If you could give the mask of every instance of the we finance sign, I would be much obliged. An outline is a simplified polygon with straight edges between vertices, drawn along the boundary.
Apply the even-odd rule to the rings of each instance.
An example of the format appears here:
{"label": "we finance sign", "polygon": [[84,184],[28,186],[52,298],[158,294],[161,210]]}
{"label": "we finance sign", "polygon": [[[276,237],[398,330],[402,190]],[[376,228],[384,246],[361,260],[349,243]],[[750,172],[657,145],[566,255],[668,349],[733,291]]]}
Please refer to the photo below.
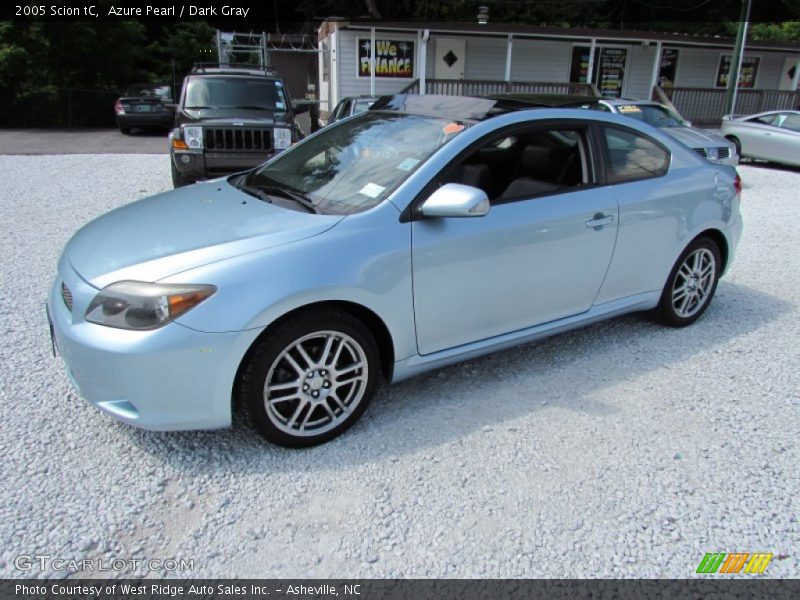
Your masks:
{"label": "we finance sign", "polygon": [[[375,39],[375,78],[414,78],[414,42],[407,40],[395,40]],[[358,43],[358,76],[363,77],[370,77],[371,39],[359,38]]]}

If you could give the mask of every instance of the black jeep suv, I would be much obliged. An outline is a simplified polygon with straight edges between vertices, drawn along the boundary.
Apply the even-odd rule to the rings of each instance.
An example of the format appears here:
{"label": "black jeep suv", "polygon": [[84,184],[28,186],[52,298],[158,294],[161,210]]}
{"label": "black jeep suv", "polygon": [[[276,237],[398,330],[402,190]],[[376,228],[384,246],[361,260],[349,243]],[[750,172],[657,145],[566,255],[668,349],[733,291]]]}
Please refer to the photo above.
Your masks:
{"label": "black jeep suv", "polygon": [[295,122],[295,114],[309,109],[305,104],[297,109],[280,79],[272,70],[246,65],[207,65],[197,64],[185,79],[175,114],[175,128],[170,135],[171,170],[174,186],[179,187],[203,179],[216,177],[254,167],[262,163],[304,136]]}

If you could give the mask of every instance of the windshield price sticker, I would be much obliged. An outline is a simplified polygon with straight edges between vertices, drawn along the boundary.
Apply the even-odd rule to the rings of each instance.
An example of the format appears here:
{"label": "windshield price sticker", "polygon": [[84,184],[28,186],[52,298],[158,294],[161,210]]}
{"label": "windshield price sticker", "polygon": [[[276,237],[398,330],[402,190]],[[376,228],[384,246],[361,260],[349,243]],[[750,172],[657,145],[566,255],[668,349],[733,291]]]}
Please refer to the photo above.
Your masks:
{"label": "windshield price sticker", "polygon": [[398,164],[396,168],[403,171],[409,171],[413,168],[419,163],[418,159],[411,157],[405,159]]}
{"label": "windshield price sticker", "polygon": [[370,198],[375,198],[379,196],[385,189],[385,187],[374,183],[367,183],[358,193],[366,196]]}
{"label": "windshield price sticker", "polygon": [[632,105],[624,105],[618,107],[619,112],[622,113],[637,112],[641,112],[641,109],[639,107]]}

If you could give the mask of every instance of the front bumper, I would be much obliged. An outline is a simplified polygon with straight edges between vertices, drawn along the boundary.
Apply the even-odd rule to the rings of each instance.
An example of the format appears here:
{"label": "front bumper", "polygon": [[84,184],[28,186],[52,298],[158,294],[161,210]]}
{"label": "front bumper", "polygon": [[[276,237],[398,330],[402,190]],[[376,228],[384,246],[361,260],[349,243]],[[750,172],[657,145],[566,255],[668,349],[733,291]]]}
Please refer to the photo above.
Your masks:
{"label": "front bumper", "polygon": [[[233,385],[240,361],[258,334],[257,330],[221,333],[204,333],[193,330],[174,322],[153,331],[131,331],[101,326],[83,320],[86,308],[97,291],[67,267],[55,281],[48,300],[48,308],[57,349],[66,364],[70,378],[80,395],[101,410],[118,420],[143,429],[161,430],[209,429],[229,426],[231,422],[231,404]],[[69,287],[73,298],[73,311],[67,308],[61,294],[62,280]]]}
{"label": "front bumper", "polygon": [[220,153],[173,150],[171,152],[171,159],[177,171],[186,178],[197,180],[213,178],[257,167],[272,158],[278,152],[272,151],[263,154],[249,153]]}
{"label": "front bumper", "polygon": [[174,120],[174,114],[170,112],[158,112],[154,113],[128,113],[116,115],[116,122],[118,127],[143,128],[151,128],[166,129],[172,127]]}

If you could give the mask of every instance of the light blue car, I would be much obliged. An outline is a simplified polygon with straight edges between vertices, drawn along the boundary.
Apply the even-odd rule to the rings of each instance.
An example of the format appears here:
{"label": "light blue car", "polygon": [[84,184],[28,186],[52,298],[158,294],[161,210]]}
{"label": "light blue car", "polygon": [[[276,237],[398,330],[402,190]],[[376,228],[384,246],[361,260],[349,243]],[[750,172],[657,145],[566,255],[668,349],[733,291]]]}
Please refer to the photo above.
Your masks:
{"label": "light blue car", "polygon": [[119,208],[82,227],[65,247],[47,306],[55,343],[80,394],[101,410],[126,423],[150,430],[218,428],[231,425],[233,406],[240,406],[269,441],[293,447],[317,444],[339,435],[362,415],[378,385],[632,311],[653,310],[667,325],[687,326],[703,314],[733,256],[742,228],[739,206],[740,181],[734,167],[711,164],[660,130],[621,116],[570,108],[537,108],[534,99],[437,97],[404,95],[380,99],[371,110],[324,129],[252,171],[167,192]]}

